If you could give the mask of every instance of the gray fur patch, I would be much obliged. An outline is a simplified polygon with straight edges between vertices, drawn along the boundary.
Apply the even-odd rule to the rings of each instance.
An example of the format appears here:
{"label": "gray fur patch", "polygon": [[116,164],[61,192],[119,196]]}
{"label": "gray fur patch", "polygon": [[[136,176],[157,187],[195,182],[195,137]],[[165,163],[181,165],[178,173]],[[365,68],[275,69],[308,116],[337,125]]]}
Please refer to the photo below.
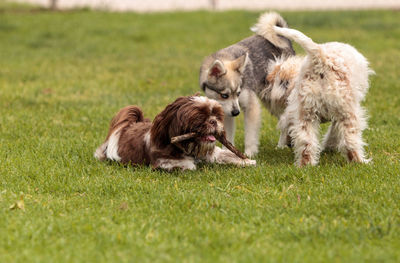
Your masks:
{"label": "gray fur patch", "polygon": [[293,55],[295,54],[293,48],[283,50],[275,46],[268,40],[258,35],[254,35],[226,48],[220,50],[209,56],[204,60],[200,70],[200,87],[204,90],[206,86],[211,89],[217,92],[220,92],[227,88],[235,91],[236,87],[232,87],[231,83],[239,82],[238,80],[226,79],[234,77],[227,74],[220,77],[217,81],[209,82],[208,71],[216,59],[226,62],[232,61],[247,53],[248,55],[248,60],[242,75],[239,76],[242,89],[247,88],[251,89],[259,95],[261,91],[266,87],[265,79],[268,72],[268,64],[270,60],[273,60],[277,57]]}

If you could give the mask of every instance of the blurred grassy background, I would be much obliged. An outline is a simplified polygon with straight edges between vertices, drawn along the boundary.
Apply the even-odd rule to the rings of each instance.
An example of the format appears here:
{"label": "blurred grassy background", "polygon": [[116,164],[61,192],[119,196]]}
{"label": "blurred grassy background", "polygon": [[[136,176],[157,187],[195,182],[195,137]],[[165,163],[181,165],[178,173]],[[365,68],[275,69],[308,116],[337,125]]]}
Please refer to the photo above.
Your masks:
{"label": "blurred grassy background", "polygon": [[[93,157],[93,151],[104,139],[110,119],[118,109],[129,104],[138,104],[151,119],[176,97],[198,93],[198,70],[204,56],[250,35],[249,27],[257,21],[258,13],[236,11],[145,14],[92,12],[87,10],[53,12],[0,2],[0,262],[132,261],[182,261],[189,262],[210,261],[299,261],[303,262],[350,261],[400,261],[400,185],[399,176],[400,142],[399,50],[400,24],[398,11],[306,12],[282,12],[289,25],[302,31],[317,42],[340,41],[352,44],[369,59],[377,75],[372,78],[371,88],[365,104],[370,116],[369,129],[365,131],[368,153],[375,161],[370,165],[347,164],[340,154],[323,154],[320,166],[302,169],[294,168],[292,151],[275,149],[278,139],[276,120],[264,110],[258,167],[245,169],[215,165],[204,165],[196,172],[174,173],[155,172],[147,167],[128,167],[97,162]],[[238,147],[243,149],[243,124],[240,116],[236,140]],[[8,208],[19,200],[23,200],[24,210]]]}

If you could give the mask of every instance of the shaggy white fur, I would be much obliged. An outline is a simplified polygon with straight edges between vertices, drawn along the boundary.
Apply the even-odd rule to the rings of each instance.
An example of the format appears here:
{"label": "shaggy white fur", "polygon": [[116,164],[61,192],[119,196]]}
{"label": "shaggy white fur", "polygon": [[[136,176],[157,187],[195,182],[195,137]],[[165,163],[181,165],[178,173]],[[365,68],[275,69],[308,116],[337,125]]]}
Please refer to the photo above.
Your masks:
{"label": "shaggy white fur", "polygon": [[[287,98],[285,110],[280,116],[278,127],[282,130],[278,146],[282,147],[293,144],[297,166],[317,165],[319,158],[320,149],[338,150],[346,156],[349,161],[365,163],[369,161],[365,156],[363,147],[365,144],[362,138],[362,131],[367,127],[366,114],[360,103],[364,98],[369,86],[368,76],[374,72],[369,68],[367,59],[353,47],[347,44],[335,42],[316,44],[308,37],[296,30],[278,27],[273,27],[277,34],[288,38],[300,44],[305,50],[307,54],[305,58],[297,59],[277,60],[272,66],[271,73],[268,77],[270,88],[279,97]],[[323,140],[323,148],[319,142],[319,123],[331,120],[331,125]],[[284,96],[285,91],[289,91],[288,96]],[[297,71],[293,64],[297,64]]]}

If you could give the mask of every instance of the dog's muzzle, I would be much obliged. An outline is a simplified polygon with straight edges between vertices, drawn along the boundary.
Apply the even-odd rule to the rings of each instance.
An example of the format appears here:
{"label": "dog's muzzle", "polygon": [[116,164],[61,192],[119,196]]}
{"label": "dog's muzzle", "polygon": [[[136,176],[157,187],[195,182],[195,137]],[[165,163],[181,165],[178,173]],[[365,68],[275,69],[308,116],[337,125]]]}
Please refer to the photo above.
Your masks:
{"label": "dog's muzzle", "polygon": [[231,115],[235,117],[236,116],[240,114],[240,110],[236,109],[235,109],[231,111]]}

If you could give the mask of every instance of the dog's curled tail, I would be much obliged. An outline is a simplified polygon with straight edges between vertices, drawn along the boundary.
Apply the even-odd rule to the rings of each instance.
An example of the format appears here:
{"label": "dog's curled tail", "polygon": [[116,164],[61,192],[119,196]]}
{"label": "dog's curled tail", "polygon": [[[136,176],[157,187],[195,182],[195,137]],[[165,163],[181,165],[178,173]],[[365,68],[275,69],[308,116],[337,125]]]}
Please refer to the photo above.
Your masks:
{"label": "dog's curled tail", "polygon": [[315,43],[312,39],[308,37],[301,32],[297,30],[293,29],[280,27],[276,26],[273,26],[273,30],[279,35],[287,38],[294,41],[300,45],[307,53],[311,55],[315,54],[318,55],[319,49],[319,45]]}
{"label": "dog's curled tail", "polygon": [[123,108],[115,115],[111,121],[110,126],[109,133],[122,126],[126,126],[131,124],[134,123],[141,122],[145,119],[144,118],[142,110],[139,107],[132,105]]}
{"label": "dog's curled tail", "polygon": [[[119,131],[123,128],[128,126],[132,124],[144,121],[144,118],[142,110],[139,107],[130,105],[132,106],[127,106],[123,108],[115,115],[111,121],[108,134],[104,143],[95,150],[94,156],[99,160],[105,160],[107,157],[118,156],[118,154],[113,152],[115,145],[118,141],[119,135]],[[119,156],[118,158],[112,158],[118,160]]]}
{"label": "dog's curled tail", "polygon": [[250,29],[255,33],[263,37],[268,40],[274,45],[282,49],[292,48],[288,40],[281,37],[275,32],[274,27],[275,26],[287,28],[287,23],[278,13],[274,12],[268,12],[263,14],[259,17],[258,22]]}

